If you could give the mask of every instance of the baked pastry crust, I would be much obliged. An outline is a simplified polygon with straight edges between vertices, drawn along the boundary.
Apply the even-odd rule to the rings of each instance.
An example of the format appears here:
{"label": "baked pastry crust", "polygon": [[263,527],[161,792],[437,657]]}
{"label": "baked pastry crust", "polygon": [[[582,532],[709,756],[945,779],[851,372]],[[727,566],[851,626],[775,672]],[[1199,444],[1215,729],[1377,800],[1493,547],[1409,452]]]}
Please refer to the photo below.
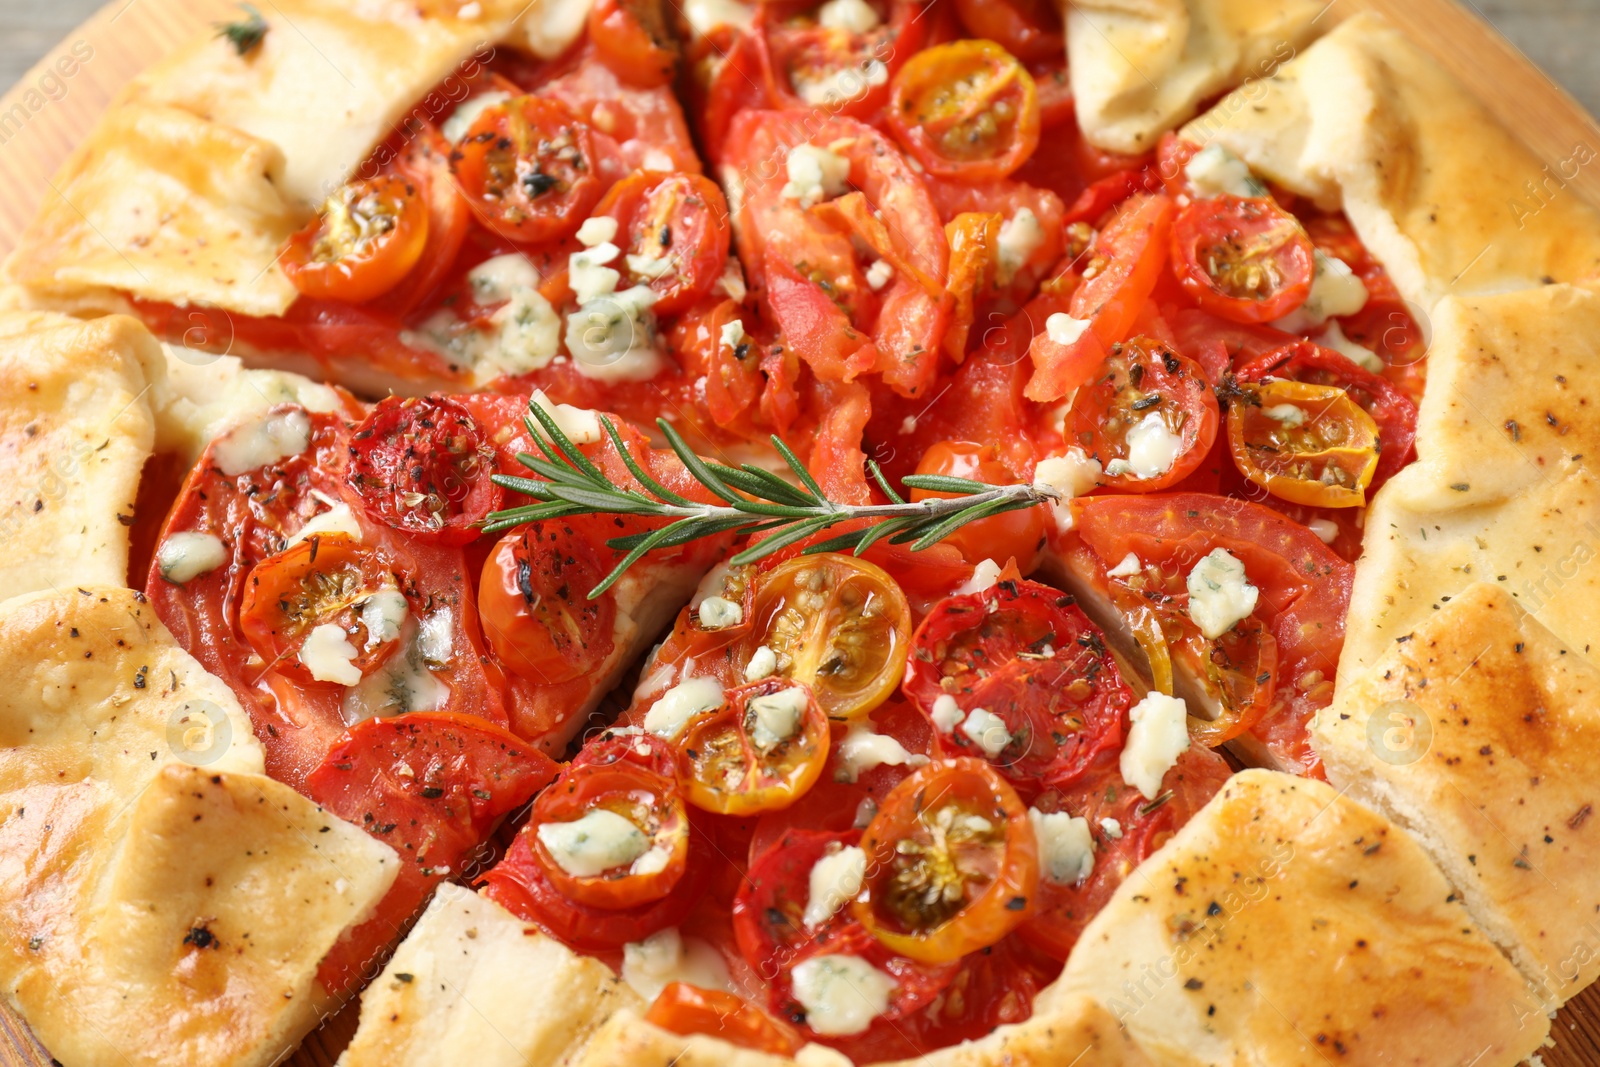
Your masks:
{"label": "baked pastry crust", "polygon": [[314,980],[318,962],[344,931],[363,918],[388,888],[399,866],[393,850],[261,773],[262,752],[230,691],[177,646],[140,595],[129,589],[87,589],[10,600],[0,612],[0,668],[7,680],[0,711],[0,989],[59,1060],[78,1066],[189,1063],[265,1066],[293,1047],[331,1005]]}
{"label": "baked pastry crust", "polygon": [[1500,587],[1478,583],[1443,607],[1349,684],[1313,725],[1313,740],[1334,785],[1409,827],[1448,875],[1480,927],[1516,961],[1552,1010],[1600,976],[1595,916],[1600,913],[1600,873],[1593,860],[1600,786],[1578,766],[1600,746],[1600,670],[1562,643]]}

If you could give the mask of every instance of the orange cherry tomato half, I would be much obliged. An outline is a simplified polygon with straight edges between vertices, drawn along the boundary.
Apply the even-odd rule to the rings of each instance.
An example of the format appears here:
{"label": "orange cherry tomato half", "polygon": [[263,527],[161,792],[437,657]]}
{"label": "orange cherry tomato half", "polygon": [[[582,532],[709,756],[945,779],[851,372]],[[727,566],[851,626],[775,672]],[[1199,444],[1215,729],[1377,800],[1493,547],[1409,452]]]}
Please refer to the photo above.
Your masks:
{"label": "orange cherry tomato half", "polygon": [[[1013,557],[1022,573],[1032,571],[1046,538],[1042,509],[1035,507],[1007,512],[967,524],[944,539],[956,547],[967,561],[974,564],[988,558],[1002,563]],[[1013,484],[1020,479],[999,457],[995,446],[963,441],[939,441],[927,449],[914,472],[920,475],[944,475],[997,485]],[[917,489],[910,494],[914,502],[934,498],[950,498],[953,494]]]}
{"label": "orange cherry tomato half", "polygon": [[828,758],[830,743],[828,719],[807,688],[780,679],[766,679],[727,692],[724,707],[692,723],[679,741],[680,775],[690,804],[717,814],[740,816],[787,808],[810,790],[821,775]]}
{"label": "orange cherry tomato half", "polygon": [[673,35],[666,28],[660,0],[597,0],[588,16],[588,37],[602,61],[623,81],[641,88],[654,88],[670,83],[676,70],[677,50]]}
{"label": "orange cherry tomato half", "polygon": [[542,685],[568,681],[597,668],[612,652],[616,607],[615,596],[609,591],[591,600],[587,595],[607,574],[589,538],[569,524],[556,520],[532,523],[506,534],[496,545],[483,569],[479,585],[478,611],[485,636],[500,659],[517,674]]}
{"label": "orange cherry tomato half", "polygon": [[1270,378],[1258,384],[1241,383],[1228,409],[1228,443],[1236,464],[1245,477],[1278,497],[1294,503],[1336,508],[1365,506],[1367,490],[1379,462],[1379,429],[1373,418],[1341,387]]}
{"label": "orange cherry tomato half", "polygon": [[660,316],[683,310],[708,293],[722,275],[732,237],[727,202],[718,186],[705,176],[683,173],[664,174],[644,172],[631,175],[612,187],[593,212],[616,219],[619,224],[615,242],[625,255],[614,266],[627,272],[635,284],[646,284],[658,295],[652,309]]}
{"label": "orange cherry tomato half", "polygon": [[1300,307],[1308,297],[1314,274],[1313,246],[1301,223],[1269,198],[1220,197],[1194,201],[1180,212],[1172,229],[1172,264],[1180,285],[1204,310],[1238,323],[1261,323],[1277,319]]}
{"label": "orange cherry tomato half", "polygon": [[645,1021],[679,1035],[707,1034],[739,1047],[783,1057],[792,1057],[805,1043],[794,1029],[755,1005],[731,993],[704,989],[674,980],[665,987],[645,1013]]}
{"label": "orange cherry tomato half", "polygon": [[1220,419],[1218,403],[1199,365],[1151,338],[1135,338],[1114,347],[1093,378],[1076,394],[1071,415],[1076,442],[1103,464],[1105,485],[1140,492],[1151,492],[1177,483],[1198,467],[1212,449]]}
{"label": "orange cherry tomato half", "polygon": [[592,131],[558,101],[523,95],[485,109],[468,130],[452,156],[452,168],[461,189],[482,224],[496,234],[517,242],[544,242],[570,236],[587,217],[603,192]]}
{"label": "orange cherry tomato half", "polygon": [[664,774],[653,742],[641,737],[618,737],[607,742],[611,759],[575,761],[536,801],[530,819],[529,844],[548,881],[569,900],[585,906],[610,910],[631,908],[665,898],[685,875],[691,830],[680,789],[671,774]]}
{"label": "orange cherry tomato half", "polygon": [[412,179],[391,174],[349,182],[328,199],[314,221],[288,239],[279,262],[296,289],[307,296],[359,304],[379,296],[395,287],[419,260],[428,239],[429,208],[420,188]]}
{"label": "orange cherry tomato half", "polygon": [[1019,61],[999,45],[983,40],[962,40],[932,47],[910,58],[893,80],[887,116],[895,135],[932,175],[967,182],[987,182],[1009,176],[1031,156],[1038,144],[1040,128],[1038,96],[1033,79]]}
{"label": "orange cherry tomato half", "polygon": [[266,661],[302,681],[313,681],[310,669],[300,660],[300,651],[314,628],[329,624],[338,626],[357,655],[350,661],[365,676],[375,670],[393,650],[398,634],[387,637],[372,633],[362,609],[377,594],[399,595],[400,582],[371,549],[343,533],[325,533],[312,536],[260,561],[248,573],[240,609],[240,627],[251,647]]}
{"label": "orange cherry tomato half", "polygon": [[911,609],[897,582],[878,566],[853,556],[821,552],[789,559],[759,577],[754,600],[755,625],[744,640],[750,653],[763,644],[775,654],[775,676],[807,685],[829,719],[861,719],[891,694],[902,678],[911,634]]}
{"label": "orange cherry tomato half", "polygon": [[999,941],[1033,914],[1039,879],[1038,848],[1025,807],[1015,792],[986,761],[970,758],[937,761],[918,769],[889,793],[861,839],[868,873],[863,894],[851,904],[856,917],[879,942],[895,953],[926,963],[948,963]]}

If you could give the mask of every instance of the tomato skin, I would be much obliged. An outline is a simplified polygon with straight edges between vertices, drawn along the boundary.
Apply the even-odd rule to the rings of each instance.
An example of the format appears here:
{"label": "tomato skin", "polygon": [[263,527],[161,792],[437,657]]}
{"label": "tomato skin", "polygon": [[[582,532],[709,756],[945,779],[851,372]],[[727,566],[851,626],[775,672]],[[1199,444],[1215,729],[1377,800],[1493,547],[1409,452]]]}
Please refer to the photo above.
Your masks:
{"label": "tomato skin", "polygon": [[390,396],[379,403],[353,431],[347,480],[371,517],[425,541],[454,546],[465,545],[480,536],[474,525],[500,506],[504,493],[490,479],[491,471],[480,455],[485,439],[472,413],[456,401],[445,397],[406,398]]}
{"label": "tomato skin", "polygon": [[571,235],[588,215],[604,191],[593,132],[561,103],[545,97],[521,96],[484,110],[451,155],[452,169],[464,195],[483,227],[510,240],[525,243],[556,240]]}
{"label": "tomato skin", "polygon": [[399,933],[436,884],[458,869],[499,818],[520,806],[556,776],[555,763],[506,731],[472,716],[441,713],[413,713],[389,719],[370,719],[353,726],[307,779],[303,789],[310,798],[395,848],[403,866],[374,918],[355,928],[330,951],[319,967],[318,978],[330,992],[352,988],[367,978],[362,972]]}
{"label": "tomato skin", "polygon": [[645,1012],[644,1021],[681,1035],[708,1034],[738,1047],[783,1057],[792,1057],[803,1047],[804,1042],[793,1028],[752,1004],[731,993],[701,989],[681,982],[670,982]]}
{"label": "tomato skin", "polygon": [[[1020,572],[1027,573],[1034,569],[1045,542],[1045,520],[1040,508],[1030,508],[1005,513],[970,523],[944,539],[958,548],[969,564],[991,559],[999,562],[1014,558]],[[1020,476],[998,458],[996,448],[967,441],[942,441],[930,446],[917,466],[916,473],[959,477],[994,485],[1014,484]],[[911,500],[918,501],[933,498],[949,498],[954,495],[918,489],[911,492]]]}
{"label": "tomato skin", "polygon": [[[1072,414],[1075,440],[1106,467],[1103,484],[1132,492],[1154,492],[1172,485],[1191,474],[1203,461],[1216,438],[1220,419],[1218,402],[1198,364],[1149,338],[1139,337],[1115,347],[1074,400]],[[1113,466],[1119,460],[1126,463],[1130,450],[1128,439],[1137,424],[1148,422],[1154,414],[1168,433],[1180,438],[1179,450],[1168,469],[1151,477],[1143,477],[1130,467],[1124,471]]]}
{"label": "tomato skin", "polygon": [[1226,196],[1197,200],[1180,211],[1172,231],[1172,265],[1181,287],[1206,311],[1237,322],[1260,323],[1278,319],[1301,306],[1309,295],[1313,276],[1313,247],[1300,223],[1268,197],[1245,198]]}
{"label": "tomato skin", "polygon": [[403,176],[381,175],[375,178],[354,180],[330,197],[320,214],[286,242],[278,264],[303,295],[361,303],[393,290],[420,259],[428,239],[429,210],[418,186]]}
{"label": "tomato skin", "polygon": [[894,77],[886,117],[895,134],[930,174],[974,184],[1008,176],[1027,160],[1038,145],[1040,128],[1038,97],[1033,80],[1021,63],[1003,48],[988,41],[958,41],[924,50],[911,58]]}
{"label": "tomato skin", "polygon": [[[828,718],[806,685],[796,687],[780,679],[765,679],[726,691],[724,708],[688,725],[679,744],[680,764],[679,775],[690,803],[703,810],[722,815],[743,816],[785,808],[801,800],[818,780],[827,762],[830,744]],[[750,702],[788,692],[801,692],[806,703],[791,737],[764,748],[751,725]]]}
{"label": "tomato skin", "polygon": [[[677,266],[661,278],[638,278],[658,294],[652,311],[661,316],[678,313],[709,293],[724,271],[731,237],[727,203],[718,185],[698,174],[645,172],[632,175],[613,185],[592,213],[618,219],[619,229],[615,242],[625,253],[666,260]],[[624,268],[625,259],[615,266]]]}
{"label": "tomato skin", "polygon": [[566,682],[598,668],[612,652],[617,600],[611,590],[592,600],[587,595],[604,577],[608,569],[593,548],[590,539],[600,531],[595,527],[557,520],[530,524],[503,535],[483,567],[479,590],[479,613],[487,639],[497,654],[518,675],[541,684]]}
{"label": "tomato skin", "polygon": [[673,39],[667,31],[660,3],[655,0],[597,0],[588,15],[588,38],[594,45],[602,61],[622,80],[644,88],[652,88],[670,84],[676,69],[677,55]]}
{"label": "tomato skin", "polygon": [[402,316],[424,304],[449,274],[456,262],[472,220],[472,211],[457,189],[449,164],[451,146],[430,122],[413,132],[402,151],[395,153],[394,169],[419,189],[427,205],[428,219],[426,242],[416,263],[399,283],[375,302],[376,309]]}
{"label": "tomato skin", "polygon": [[1025,61],[1052,59],[1063,54],[1065,47],[1060,17],[1050,5],[1032,0],[956,0],[956,12],[962,25],[971,36],[995,42],[1009,53]]}
{"label": "tomato skin", "polygon": [[876,367],[878,354],[869,337],[857,331],[846,314],[832,301],[816,281],[801,275],[775,248],[768,251],[764,271],[767,283],[766,300],[785,339],[819,377],[825,380],[849,382]]}

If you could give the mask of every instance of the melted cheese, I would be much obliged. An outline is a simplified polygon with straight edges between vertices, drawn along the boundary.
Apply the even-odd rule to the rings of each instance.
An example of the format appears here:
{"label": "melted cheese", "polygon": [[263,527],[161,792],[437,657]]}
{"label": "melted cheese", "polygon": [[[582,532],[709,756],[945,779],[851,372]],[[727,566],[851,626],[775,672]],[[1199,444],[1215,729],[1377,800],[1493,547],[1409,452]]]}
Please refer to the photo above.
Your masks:
{"label": "melted cheese", "polygon": [[861,891],[866,871],[866,854],[860,847],[842,847],[823,855],[812,867],[808,880],[808,898],[803,914],[803,923],[808,930],[813,930],[823,925],[847,903],[856,897]]}
{"label": "melted cheese", "polygon": [[615,812],[602,808],[593,808],[578,819],[568,822],[549,822],[538,825],[537,836],[551,857],[568,874],[574,877],[593,878],[613,869],[630,866],[650,851],[650,839],[635,824]]}
{"label": "melted cheese", "polygon": [[219,538],[211,534],[195,532],[178,532],[168,536],[161,544],[157,552],[157,562],[161,576],[167,581],[180,585],[218,568],[227,562],[228,554],[225,546]]}
{"label": "melted cheese", "polygon": [[788,688],[777,692],[751,698],[746,705],[747,731],[751,742],[761,754],[768,754],[797,733],[809,702],[806,690],[799,688]]}
{"label": "melted cheese", "polygon": [[836,954],[811,957],[796,965],[791,973],[794,996],[806,1013],[806,1025],[822,1036],[844,1036],[863,1032],[887,1010],[890,996],[898,986],[897,981],[859,957]]}
{"label": "melted cheese", "polygon": [[354,686],[362,680],[361,670],[352,662],[358,655],[357,649],[350,642],[344,630],[335,624],[325,623],[314,627],[300,648],[298,658],[316,681],[336,683],[345,686]]}
{"label": "melted cheese", "polygon": [[1014,741],[1001,718],[984,708],[973,708],[961,724],[960,731],[971,740],[992,760]]}
{"label": "melted cheese", "polygon": [[839,777],[848,782],[856,782],[861,774],[880,766],[921,766],[929,762],[927,757],[909,752],[895,737],[876,733],[868,723],[853,723],[836,749],[839,766]]}
{"label": "melted cheese", "polygon": [[305,452],[311,444],[311,425],[308,413],[302,408],[270,412],[241,424],[216,441],[212,449],[212,460],[225,476],[232,477],[276,463]]}
{"label": "melted cheese", "polygon": [[667,691],[651,706],[642,724],[648,732],[668,740],[675,739],[692,719],[699,715],[722,707],[725,702],[724,690],[714,679],[701,677],[685,680]]}
{"label": "melted cheese", "polygon": [[669,927],[649,936],[640,942],[626,944],[623,950],[622,979],[646,1002],[654,1000],[669,983],[680,982],[710,990],[731,990],[731,980],[725,961],[713,946],[697,938],[684,938],[676,928]]}
{"label": "melted cheese", "polygon": [[360,543],[364,535],[359,522],[347,503],[338,503],[328,510],[315,515],[298,530],[286,543],[286,547],[299,543],[313,536],[328,535],[342,535]]}
{"label": "melted cheese", "polygon": [[1030,807],[1028,814],[1037,841],[1041,872],[1047,881],[1060,885],[1079,884],[1091,874],[1094,864],[1093,838],[1087,819],[1062,812],[1044,813]]}

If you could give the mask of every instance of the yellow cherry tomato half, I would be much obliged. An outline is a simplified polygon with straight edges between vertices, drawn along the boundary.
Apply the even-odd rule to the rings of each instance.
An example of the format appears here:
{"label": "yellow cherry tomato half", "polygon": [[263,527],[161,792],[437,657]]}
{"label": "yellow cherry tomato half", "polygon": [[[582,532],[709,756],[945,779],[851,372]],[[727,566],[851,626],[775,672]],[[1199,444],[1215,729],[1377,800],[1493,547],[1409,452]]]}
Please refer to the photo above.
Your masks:
{"label": "yellow cherry tomato half", "polygon": [[1036,84],[1020,62],[997,43],[980,40],[961,40],[929,48],[912,57],[894,78],[887,117],[895,135],[928,171],[939,177],[966,182],[985,182],[1007,177],[1031,157],[1040,138],[1040,114]]}
{"label": "yellow cherry tomato half", "polygon": [[741,816],[787,808],[809,791],[821,775],[828,758],[830,743],[828,719],[805,686],[774,677],[728,691],[723,708],[692,723],[679,743],[680,775],[690,804],[716,814]]}
{"label": "yellow cherry tomato half", "polygon": [[1379,457],[1378,428],[1371,416],[1340,387],[1269,378],[1260,384],[1241,384],[1241,394],[1230,402],[1228,417],[1229,448],[1240,471],[1251,481],[1280,498],[1298,504],[1339,508],[1363,506]]}

